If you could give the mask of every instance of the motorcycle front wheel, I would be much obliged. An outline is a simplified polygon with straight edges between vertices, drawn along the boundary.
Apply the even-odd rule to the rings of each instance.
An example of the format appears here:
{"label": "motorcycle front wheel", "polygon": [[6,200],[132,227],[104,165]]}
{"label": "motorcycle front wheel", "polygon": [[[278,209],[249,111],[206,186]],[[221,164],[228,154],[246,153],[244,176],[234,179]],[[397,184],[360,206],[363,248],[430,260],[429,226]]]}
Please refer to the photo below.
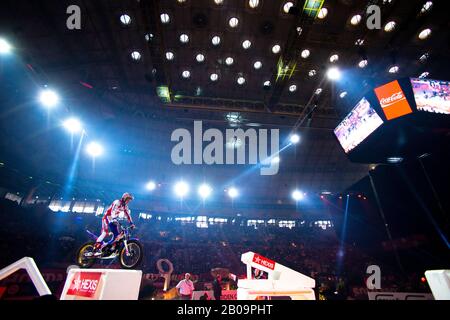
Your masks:
{"label": "motorcycle front wheel", "polygon": [[127,254],[125,246],[121,249],[120,256],[120,263],[122,268],[127,269],[131,269],[135,268],[142,262],[143,256],[143,247],[141,243],[139,241],[135,240],[131,240],[127,242],[128,254]]}

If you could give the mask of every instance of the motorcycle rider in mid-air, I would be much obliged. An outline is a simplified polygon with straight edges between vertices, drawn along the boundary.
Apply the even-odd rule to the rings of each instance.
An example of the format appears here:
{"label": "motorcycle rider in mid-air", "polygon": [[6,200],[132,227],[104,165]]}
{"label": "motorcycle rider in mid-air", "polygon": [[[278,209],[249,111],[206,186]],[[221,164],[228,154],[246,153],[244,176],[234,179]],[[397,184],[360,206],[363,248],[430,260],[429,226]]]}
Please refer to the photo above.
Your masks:
{"label": "motorcycle rider in mid-air", "polygon": [[107,210],[102,219],[102,224],[101,235],[97,239],[94,247],[96,254],[100,254],[103,248],[102,246],[103,240],[108,233],[111,232],[113,233],[113,238],[104,246],[111,245],[111,251],[114,252],[117,241],[120,240],[123,235],[123,231],[119,232],[119,226],[118,219],[121,215],[123,213],[134,230],[135,226],[131,218],[130,211],[128,207],[128,203],[135,198],[129,193],[124,193],[120,200],[115,200],[110,206]]}

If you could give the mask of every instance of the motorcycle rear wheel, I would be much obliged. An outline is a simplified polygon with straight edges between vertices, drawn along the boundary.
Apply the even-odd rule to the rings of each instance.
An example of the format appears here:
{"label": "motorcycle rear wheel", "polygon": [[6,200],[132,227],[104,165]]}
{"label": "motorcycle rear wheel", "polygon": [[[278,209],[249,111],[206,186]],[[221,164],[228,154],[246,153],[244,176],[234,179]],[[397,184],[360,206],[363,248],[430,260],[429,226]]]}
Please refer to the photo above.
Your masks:
{"label": "motorcycle rear wheel", "polygon": [[88,242],[84,244],[79,248],[79,249],[76,256],[76,264],[82,268],[90,268],[94,264],[96,259],[92,257],[86,257],[86,253],[93,253],[94,251],[94,247],[95,243],[93,242]]}

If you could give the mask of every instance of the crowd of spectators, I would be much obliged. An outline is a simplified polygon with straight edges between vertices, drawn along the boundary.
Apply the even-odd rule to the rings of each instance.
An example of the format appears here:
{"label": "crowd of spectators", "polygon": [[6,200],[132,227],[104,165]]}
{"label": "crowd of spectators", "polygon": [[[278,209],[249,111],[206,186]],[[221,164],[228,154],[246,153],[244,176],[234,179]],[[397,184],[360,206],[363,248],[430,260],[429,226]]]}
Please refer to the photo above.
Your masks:
{"label": "crowd of spectators", "polygon": [[[420,275],[412,275],[410,279],[398,275],[392,266],[383,264],[369,256],[356,246],[339,242],[334,228],[324,229],[306,226],[290,228],[282,228],[275,226],[260,226],[256,228],[238,224],[228,224],[211,225],[207,228],[199,228],[194,224],[183,224],[179,221],[159,219],[135,219],[137,227],[134,235],[142,241],[145,249],[144,260],[141,267],[144,273],[158,273],[156,262],[160,259],[169,259],[174,267],[174,274],[183,274],[187,272],[197,276],[197,283],[213,280],[211,269],[224,268],[239,276],[245,276],[245,266],[240,260],[241,254],[250,251],[256,252],[301,273],[312,277],[316,280],[318,292],[322,298],[333,299],[367,299],[367,291],[365,287],[366,269],[368,265],[377,264],[383,267],[382,281],[384,290],[408,291],[425,291],[427,287],[420,287]],[[0,268],[25,256],[33,257],[40,268],[65,268],[74,263],[77,249],[85,242],[90,240],[85,230],[89,229],[98,234],[100,227],[100,218],[93,215],[58,212],[52,212],[45,206],[22,207],[12,201],[0,200],[0,212],[2,240],[0,244]]]}

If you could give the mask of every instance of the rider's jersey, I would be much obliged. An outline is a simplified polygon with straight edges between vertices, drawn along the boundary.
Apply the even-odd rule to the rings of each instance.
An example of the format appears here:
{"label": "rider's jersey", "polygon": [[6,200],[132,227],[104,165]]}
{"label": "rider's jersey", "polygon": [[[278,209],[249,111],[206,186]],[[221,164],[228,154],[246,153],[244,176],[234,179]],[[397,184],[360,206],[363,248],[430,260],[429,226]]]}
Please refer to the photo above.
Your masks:
{"label": "rider's jersey", "polygon": [[126,217],[129,223],[133,223],[131,218],[130,211],[127,205],[122,203],[120,200],[115,200],[107,210],[103,218],[103,219],[107,219],[108,223],[121,218]]}

